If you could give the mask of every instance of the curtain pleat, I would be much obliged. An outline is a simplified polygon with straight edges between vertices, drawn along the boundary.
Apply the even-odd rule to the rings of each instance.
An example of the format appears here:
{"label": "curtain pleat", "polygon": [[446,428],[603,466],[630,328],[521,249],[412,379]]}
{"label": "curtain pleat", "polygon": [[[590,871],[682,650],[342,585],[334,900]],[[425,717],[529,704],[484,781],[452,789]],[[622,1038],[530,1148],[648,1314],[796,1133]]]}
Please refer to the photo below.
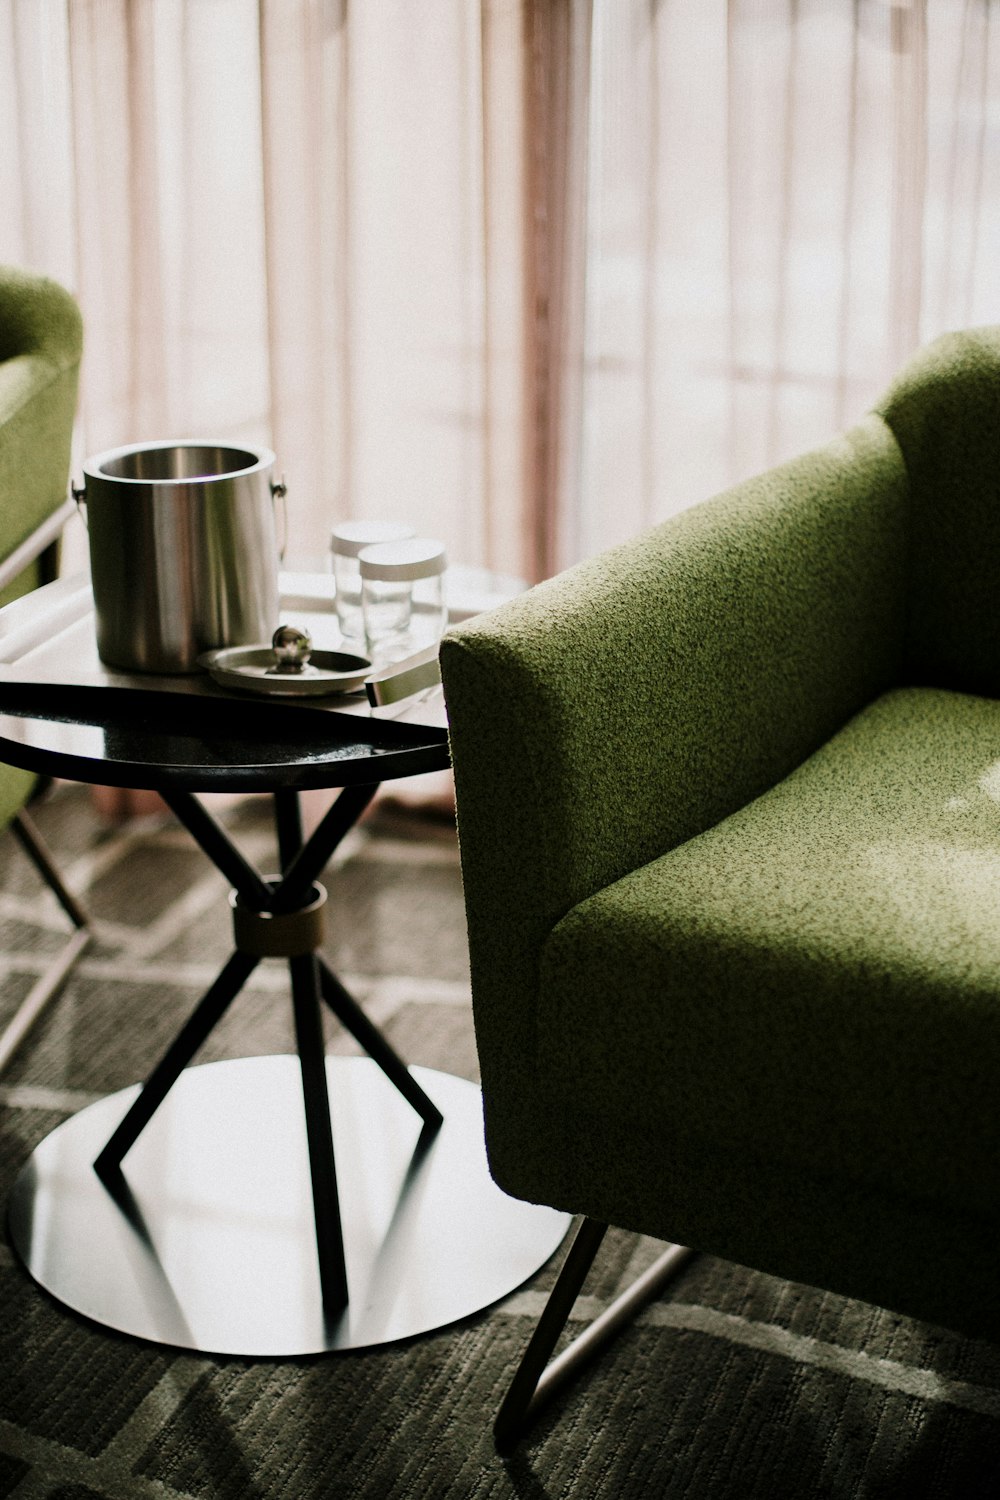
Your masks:
{"label": "curtain pleat", "polygon": [[561,563],[561,524],[576,486],[579,439],[587,189],[587,114],[589,103],[591,14],[590,0],[526,0],[525,128],[527,209],[525,214],[527,395],[525,419],[530,455],[522,525],[525,544],[524,573],[531,581],[550,575]]}
{"label": "curtain pleat", "polygon": [[535,451],[524,419],[530,386],[525,347],[528,331],[526,291],[528,272],[524,227],[527,210],[526,169],[529,133],[523,101],[527,94],[526,18],[521,0],[484,0],[481,6],[480,83],[482,118],[482,499],[479,514],[479,556],[492,567],[522,574],[527,567],[524,520],[525,498],[531,490]]}
{"label": "curtain pleat", "polygon": [[[293,512],[303,501],[323,510],[330,523],[351,513],[353,433],[352,411],[351,180],[349,169],[351,105],[348,0],[334,7],[305,0],[260,0],[259,17],[270,436],[289,483]],[[322,534],[314,542],[319,551],[326,547]]]}
{"label": "curtain pleat", "polygon": [[836,380],[834,410],[834,423],[839,431],[848,423],[850,388],[848,366],[852,321],[853,253],[853,235],[857,198],[859,131],[859,24],[861,0],[852,0],[851,28],[847,85],[847,106],[844,148],[845,168],[845,188],[842,199],[837,252],[839,259],[839,286],[837,300]]}
{"label": "curtain pleat", "polygon": [[923,232],[927,178],[927,27],[926,0],[907,0],[891,9],[892,46],[894,59],[892,217],[890,236],[890,263],[893,269],[888,302],[888,334],[893,364],[901,364],[919,342],[924,288]]}

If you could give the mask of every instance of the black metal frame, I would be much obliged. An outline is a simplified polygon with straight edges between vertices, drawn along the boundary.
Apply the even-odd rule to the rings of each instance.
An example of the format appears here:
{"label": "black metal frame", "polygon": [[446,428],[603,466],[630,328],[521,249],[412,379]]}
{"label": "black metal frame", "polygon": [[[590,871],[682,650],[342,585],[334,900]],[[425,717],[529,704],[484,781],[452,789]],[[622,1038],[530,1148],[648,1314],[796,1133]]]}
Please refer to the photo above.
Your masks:
{"label": "black metal frame", "polygon": [[[160,794],[218,869],[227,877],[244,912],[259,915],[261,938],[252,951],[236,949],[149,1076],[139,1094],[94,1162],[95,1171],[114,1196],[126,1196],[122,1162],[186,1066],[229,1007],[267,950],[267,919],[301,914],[315,907],[316,879],[347,832],[355,825],[379,788],[377,783],[345,787],[310,837],[304,842],[297,790],[281,789],[272,793],[282,878],[269,882],[245,858],[216,819],[191,792],[169,789]],[[296,1040],[301,1069],[320,1277],[324,1308],[331,1317],[343,1311],[349,1300],[327,1079],[320,1001],[324,1001],[424,1121],[421,1142],[440,1127],[444,1117],[393,1049],[317,953],[314,924],[304,921],[298,951],[269,950],[288,959]]]}
{"label": "black metal frame", "polygon": [[88,914],[64,883],[52,855],[30,815],[22,809],[14,815],[9,825],[25,852],[57,898],[73,925],[73,933],[31,988],[0,1035],[0,1076],[4,1072],[31,1029],[63,987],[73,966],[92,937]]}
{"label": "black metal frame", "polygon": [[509,1458],[544,1406],[642,1309],[696,1252],[674,1244],[550,1363],[551,1357],[609,1226],[586,1217],[578,1228],[548,1300],[498,1412],[493,1431],[497,1453]]}
{"label": "black metal frame", "polygon": [[[74,927],[72,935],[36,982],[0,1035],[0,1076],[5,1071],[31,1029],[63,987],[72,968],[92,937],[89,918],[83,907],[65,885],[52,855],[30,815],[22,808],[13,817],[9,825],[29,858],[55,895]],[[0,591],[14,582],[32,562],[38,561],[42,582],[52,581],[57,575],[59,539],[66,522],[76,509],[75,500],[68,498],[0,563]]]}

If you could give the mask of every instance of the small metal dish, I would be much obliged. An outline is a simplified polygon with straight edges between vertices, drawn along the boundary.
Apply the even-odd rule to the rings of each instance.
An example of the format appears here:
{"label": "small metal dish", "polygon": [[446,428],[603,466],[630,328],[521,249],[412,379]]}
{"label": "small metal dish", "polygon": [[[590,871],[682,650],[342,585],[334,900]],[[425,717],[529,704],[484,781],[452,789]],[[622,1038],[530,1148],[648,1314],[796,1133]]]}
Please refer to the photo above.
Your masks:
{"label": "small metal dish", "polygon": [[277,672],[275,651],[271,645],[252,645],[220,649],[203,654],[198,661],[219,685],[261,694],[280,696],[319,696],[348,693],[360,689],[372,671],[369,659],[349,653],[313,650],[305,664],[295,672]]}

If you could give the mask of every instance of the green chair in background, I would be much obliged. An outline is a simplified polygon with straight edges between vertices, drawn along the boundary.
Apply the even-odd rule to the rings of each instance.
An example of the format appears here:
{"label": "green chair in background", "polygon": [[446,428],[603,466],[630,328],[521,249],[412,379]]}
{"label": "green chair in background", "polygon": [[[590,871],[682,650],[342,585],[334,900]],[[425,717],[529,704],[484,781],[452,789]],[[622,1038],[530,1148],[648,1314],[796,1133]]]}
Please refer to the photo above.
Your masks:
{"label": "green chair in background", "polygon": [[987,1338],[1000,1339],[1000,533],[1000,328],[940,338],[910,362],[873,413],[830,445],[751,480],[449,632],[440,652],[451,734],[488,1151],[494,1178],[510,1194],[585,1216],[494,1430],[506,1453],[553,1390],[690,1252],[676,1249],[581,1344],[547,1363],[608,1223]]}
{"label": "green chair in background", "polygon": [[[55,577],[60,533],[75,504],[67,497],[70,451],[82,341],[81,320],[75,300],[55,282],[11,267],[0,266],[0,604],[5,605]],[[6,1067],[23,1038],[65,981],[70,969],[90,937],[86,914],[62,881],[26,806],[39,789],[35,774],[0,765],[0,826],[10,826],[74,924],[71,938],[32,987],[0,1034],[0,1073]]]}

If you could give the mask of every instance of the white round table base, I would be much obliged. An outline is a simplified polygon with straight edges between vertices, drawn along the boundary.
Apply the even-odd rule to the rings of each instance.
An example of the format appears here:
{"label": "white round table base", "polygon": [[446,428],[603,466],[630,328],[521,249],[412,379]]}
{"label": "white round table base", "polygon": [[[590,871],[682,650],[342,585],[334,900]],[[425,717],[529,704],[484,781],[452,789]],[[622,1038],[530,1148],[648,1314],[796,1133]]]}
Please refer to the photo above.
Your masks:
{"label": "white round table base", "polygon": [[14,1247],[33,1278],[64,1305],[104,1326],[150,1341],[214,1354],[289,1357],[375,1346],[424,1334],[470,1316],[513,1292],[552,1256],[568,1231],[570,1216],[510,1198],[493,1183],[485,1161],[480,1090],[466,1080],[418,1066],[412,1072],[446,1117],[438,1133],[423,1140],[420,1120],[368,1058],[328,1058],[327,1067],[350,1298],[346,1311],[330,1319],[321,1302],[299,1062],[293,1055],[216,1062],[186,1070],[123,1163],[126,1197],[113,1196],[94,1174],[92,1162],[139,1090],[132,1088],[100,1100],[63,1123],[38,1146],[17,1180],[10,1202],[9,1223]]}

